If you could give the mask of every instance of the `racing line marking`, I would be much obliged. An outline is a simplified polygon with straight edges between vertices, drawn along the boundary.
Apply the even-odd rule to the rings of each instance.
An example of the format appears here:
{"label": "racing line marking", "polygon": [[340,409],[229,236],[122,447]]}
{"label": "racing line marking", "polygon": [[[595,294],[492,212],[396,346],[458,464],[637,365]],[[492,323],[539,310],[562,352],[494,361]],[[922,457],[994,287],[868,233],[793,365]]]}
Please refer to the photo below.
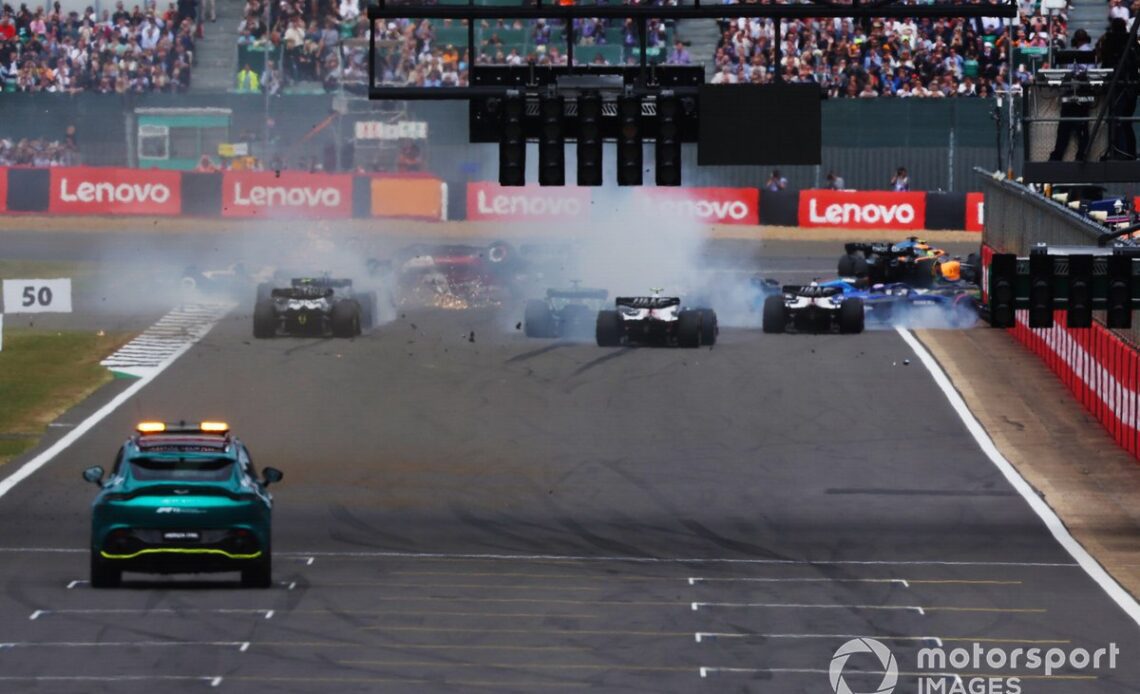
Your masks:
{"label": "racing line marking", "polygon": [[896,328],[896,332],[911,348],[928,371],[981,449],[1041,520],[1059,544],[1132,620],[1140,626],[1140,605],[1085,549],[1071,534],[1051,507],[1041,499],[1032,487],[1011,463],[1003,456],[978,420],[974,416],[937,361],[910,331],[902,328]]}
{"label": "racing line marking", "polygon": [[219,307],[208,322],[203,322],[200,329],[187,336],[181,346],[165,355],[163,359],[149,367],[146,373],[124,390],[73,428],[48,448],[21,466],[14,472],[0,481],[0,499],[19,483],[37,471],[65,450],[149,383],[184,354],[213,328],[216,324],[233,306],[223,308]]}

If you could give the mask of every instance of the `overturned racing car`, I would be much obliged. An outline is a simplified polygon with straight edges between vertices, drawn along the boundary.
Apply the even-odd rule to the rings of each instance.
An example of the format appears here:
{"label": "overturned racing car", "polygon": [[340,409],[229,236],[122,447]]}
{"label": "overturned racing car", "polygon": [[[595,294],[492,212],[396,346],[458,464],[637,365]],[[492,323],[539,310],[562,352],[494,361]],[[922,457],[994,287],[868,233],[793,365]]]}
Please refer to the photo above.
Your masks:
{"label": "overturned racing car", "polygon": [[652,296],[616,297],[614,310],[605,310],[598,312],[596,320],[596,341],[599,346],[644,345],[671,346],[690,348],[715,345],[719,331],[716,312],[709,308],[691,308],[683,306],[681,298],[661,296],[656,293]]}

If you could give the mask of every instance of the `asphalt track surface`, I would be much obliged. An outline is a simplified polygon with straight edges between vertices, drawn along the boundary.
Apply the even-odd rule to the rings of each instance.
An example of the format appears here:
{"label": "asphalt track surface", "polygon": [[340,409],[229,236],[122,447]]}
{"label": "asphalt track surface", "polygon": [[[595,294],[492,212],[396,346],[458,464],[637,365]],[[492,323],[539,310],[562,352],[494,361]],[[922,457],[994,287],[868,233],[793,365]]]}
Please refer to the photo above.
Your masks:
{"label": "asphalt track surface", "polygon": [[[896,691],[915,692],[916,651],[941,639],[946,648],[980,639],[987,647],[1121,647],[1116,669],[1021,681],[1022,692],[1138,692],[1138,629],[1076,565],[978,447],[908,346],[891,330],[855,336],[762,335],[758,330],[726,329],[714,350],[601,349],[589,344],[528,340],[497,310],[416,309],[358,339],[251,339],[249,309],[238,308],[187,354],[63,453],[0,500],[0,691],[67,691],[415,692],[419,691],[830,692],[827,670],[836,648],[855,635],[877,637],[892,649],[904,674]],[[287,475],[275,492],[275,588],[241,591],[228,575],[166,579],[130,575],[121,590],[94,591],[85,583],[91,488],[79,479],[82,468],[110,462],[118,446],[140,418],[226,417],[261,465],[274,465]],[[878,660],[864,654],[849,660],[845,675],[854,692],[872,690],[880,680]],[[829,268],[835,259],[791,249],[774,263],[787,272]],[[61,432],[124,386],[121,380],[61,419]]]}

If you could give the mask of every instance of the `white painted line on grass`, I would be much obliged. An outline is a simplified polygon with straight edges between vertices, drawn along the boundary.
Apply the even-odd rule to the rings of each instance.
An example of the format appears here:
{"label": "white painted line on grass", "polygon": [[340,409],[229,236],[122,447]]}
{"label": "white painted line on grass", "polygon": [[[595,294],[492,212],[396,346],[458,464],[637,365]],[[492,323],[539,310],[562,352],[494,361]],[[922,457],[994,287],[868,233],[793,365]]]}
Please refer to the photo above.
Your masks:
{"label": "white painted line on grass", "polygon": [[200,340],[233,306],[223,309],[219,308],[219,314],[215,319],[204,325],[198,333],[189,337],[183,345],[149,368],[148,372],[72,429],[48,448],[18,468],[10,475],[0,481],[0,499],[19,483],[37,471],[65,450],[149,383]]}
{"label": "white painted line on grass", "polygon": [[928,371],[981,449],[1041,520],[1056,540],[1076,562],[1134,622],[1140,625],[1140,605],[1084,548],[1071,534],[1051,507],[1047,504],[1009,461],[1003,456],[978,420],[974,416],[937,361],[910,331],[897,327],[897,332],[916,354]]}

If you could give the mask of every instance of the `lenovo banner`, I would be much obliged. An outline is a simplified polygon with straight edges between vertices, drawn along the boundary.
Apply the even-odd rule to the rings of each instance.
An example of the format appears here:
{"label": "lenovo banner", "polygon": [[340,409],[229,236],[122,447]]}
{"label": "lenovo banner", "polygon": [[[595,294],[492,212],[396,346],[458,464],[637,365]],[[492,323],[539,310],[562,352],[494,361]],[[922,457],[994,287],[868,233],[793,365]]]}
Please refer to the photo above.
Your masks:
{"label": "lenovo banner", "polygon": [[352,175],[316,174],[283,171],[279,172],[226,171],[223,177],[222,190],[222,217],[233,217],[280,219],[347,219],[353,215],[353,179]]}
{"label": "lenovo banner", "polygon": [[753,225],[759,224],[759,191],[755,188],[660,188],[647,187],[633,189],[639,209],[648,216],[690,220],[703,223]]}
{"label": "lenovo banner", "polygon": [[966,194],[966,208],[965,227],[967,231],[981,232],[984,228],[984,193],[978,192],[972,192]]}
{"label": "lenovo banner", "polygon": [[852,191],[805,190],[800,192],[799,207],[799,225],[803,227],[829,227],[859,229],[875,229],[910,230],[923,229],[925,222],[925,192]]}
{"label": "lenovo banner", "polygon": [[583,221],[589,218],[591,197],[589,188],[565,187],[502,187],[497,184],[488,182],[471,182],[467,188],[467,220],[519,221]]}
{"label": "lenovo banner", "polygon": [[53,214],[108,215],[176,215],[181,214],[181,173],[177,171],[82,167],[50,168],[50,191],[48,211]]}

